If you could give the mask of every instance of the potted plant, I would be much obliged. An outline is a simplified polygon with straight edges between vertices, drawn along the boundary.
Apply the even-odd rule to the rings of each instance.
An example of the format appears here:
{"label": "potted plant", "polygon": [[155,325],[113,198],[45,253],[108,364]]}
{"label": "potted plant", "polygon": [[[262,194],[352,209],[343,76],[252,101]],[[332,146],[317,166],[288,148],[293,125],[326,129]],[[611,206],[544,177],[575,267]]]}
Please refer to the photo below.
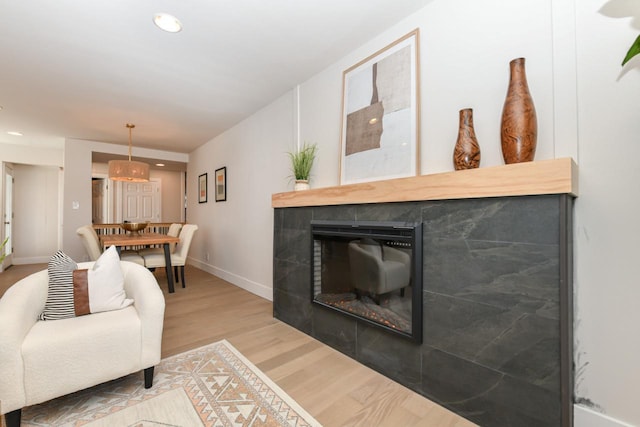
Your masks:
{"label": "potted plant", "polygon": [[622,67],[623,66],[632,58],[636,55],[640,53],[640,37],[639,35],[629,49],[622,63]]}
{"label": "potted plant", "polygon": [[317,151],[318,148],[316,143],[312,144],[307,144],[306,142],[295,152],[287,152],[291,160],[291,169],[293,173],[292,178],[296,179],[294,189],[296,191],[309,189],[309,184],[310,174]]}
{"label": "potted plant", "polygon": [[6,237],[4,241],[0,244],[0,264],[3,262],[6,256],[4,248],[7,243],[9,239],[9,237]]}

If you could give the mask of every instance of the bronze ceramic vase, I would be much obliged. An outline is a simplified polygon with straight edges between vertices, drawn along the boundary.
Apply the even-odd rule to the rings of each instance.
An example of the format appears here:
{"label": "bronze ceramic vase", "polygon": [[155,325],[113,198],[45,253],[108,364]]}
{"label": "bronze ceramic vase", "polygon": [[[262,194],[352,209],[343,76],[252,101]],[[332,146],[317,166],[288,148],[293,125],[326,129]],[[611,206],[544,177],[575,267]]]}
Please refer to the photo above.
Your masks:
{"label": "bronze ceramic vase", "polygon": [[480,161],[480,148],[475,133],[473,122],[473,110],[469,108],[460,110],[459,115],[459,127],[458,136],[453,155],[453,161],[455,170],[478,168]]}
{"label": "bronze ceramic vase", "polygon": [[537,120],[535,108],[527,83],[524,58],[518,58],[510,61],[510,79],[507,94],[502,113],[501,130],[501,142],[503,157],[506,164],[532,161],[535,155],[537,140]]}

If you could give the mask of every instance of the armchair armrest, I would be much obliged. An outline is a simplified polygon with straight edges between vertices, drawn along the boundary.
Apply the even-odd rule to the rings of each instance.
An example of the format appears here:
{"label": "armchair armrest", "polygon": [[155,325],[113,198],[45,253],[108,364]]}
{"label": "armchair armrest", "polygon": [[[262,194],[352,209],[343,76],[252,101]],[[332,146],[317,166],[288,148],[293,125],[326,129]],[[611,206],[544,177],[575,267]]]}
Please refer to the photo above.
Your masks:
{"label": "armchair armrest", "polygon": [[21,348],[25,337],[37,320],[45,305],[48,289],[48,271],[43,270],[19,281],[10,287],[0,299],[0,399],[1,413],[6,413],[22,407],[26,404],[26,398],[24,386],[24,369]]}
{"label": "armchair armrest", "polygon": [[141,321],[141,363],[142,367],[150,367],[160,362],[165,302],[164,296],[153,274],[143,266],[130,262],[122,261],[121,265],[125,279],[124,288],[128,298],[132,298]]}
{"label": "armchair armrest", "polygon": [[394,261],[399,262],[405,265],[410,265],[411,261],[411,258],[409,254],[400,249],[395,248],[390,246],[382,246],[384,261]]}

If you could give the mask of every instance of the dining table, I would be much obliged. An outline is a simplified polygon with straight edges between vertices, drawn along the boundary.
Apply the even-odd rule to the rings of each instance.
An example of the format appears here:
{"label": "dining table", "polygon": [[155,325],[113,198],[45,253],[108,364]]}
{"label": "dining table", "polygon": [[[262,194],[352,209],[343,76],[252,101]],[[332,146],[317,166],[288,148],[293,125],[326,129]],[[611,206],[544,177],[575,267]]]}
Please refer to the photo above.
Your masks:
{"label": "dining table", "polygon": [[99,236],[104,249],[115,245],[119,255],[123,247],[162,245],[164,249],[166,274],[168,283],[168,289],[169,293],[175,293],[173,274],[171,262],[171,252],[170,245],[173,243],[179,243],[179,237],[170,236],[166,234],[158,233],[122,233],[118,234],[108,234]]}

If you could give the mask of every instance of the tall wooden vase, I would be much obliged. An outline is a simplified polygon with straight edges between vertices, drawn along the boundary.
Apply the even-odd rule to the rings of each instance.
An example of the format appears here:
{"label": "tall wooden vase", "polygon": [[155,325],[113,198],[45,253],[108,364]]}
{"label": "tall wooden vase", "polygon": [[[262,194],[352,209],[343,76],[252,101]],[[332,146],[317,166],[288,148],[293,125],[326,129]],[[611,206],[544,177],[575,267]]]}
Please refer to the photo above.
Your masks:
{"label": "tall wooden vase", "polygon": [[510,79],[507,94],[502,113],[501,130],[501,142],[503,157],[506,164],[532,161],[535,155],[537,140],[537,120],[535,108],[527,83],[524,58],[518,58],[510,61]]}
{"label": "tall wooden vase", "polygon": [[453,161],[455,170],[471,169],[479,167],[480,161],[480,148],[475,133],[473,122],[473,110],[469,108],[460,110],[459,115],[459,127],[458,136],[453,155]]}

